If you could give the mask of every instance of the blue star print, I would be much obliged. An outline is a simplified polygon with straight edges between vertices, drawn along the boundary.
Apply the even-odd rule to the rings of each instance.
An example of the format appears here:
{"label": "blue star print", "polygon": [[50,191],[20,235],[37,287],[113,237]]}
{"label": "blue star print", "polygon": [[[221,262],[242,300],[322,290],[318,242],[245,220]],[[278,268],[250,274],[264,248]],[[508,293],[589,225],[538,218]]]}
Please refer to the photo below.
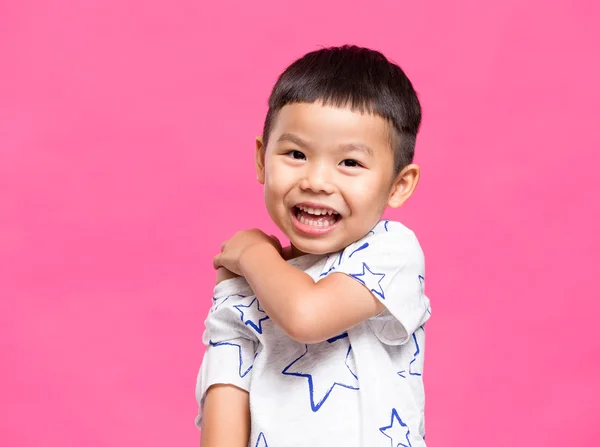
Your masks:
{"label": "blue star print", "polygon": [[329,270],[320,274],[320,277],[324,277],[329,275],[329,273],[335,270],[335,265],[332,265],[329,269]]}
{"label": "blue star print", "polygon": [[348,257],[349,258],[351,258],[355,253],[365,249],[369,247],[369,243],[367,242],[365,242],[365,243],[353,251]]}
{"label": "blue star print", "polygon": [[349,274],[353,277],[361,282],[372,292],[385,299],[384,292],[381,286],[381,282],[386,275],[383,273],[378,273],[371,271],[367,264],[363,262],[363,269],[362,273],[358,274]]}
{"label": "blue star print", "polygon": [[225,297],[217,298],[213,296],[212,300],[213,302],[213,306],[210,312],[213,312],[217,310],[217,309],[231,298],[239,297],[240,298],[244,298],[247,296],[245,295],[236,294],[232,295],[229,295]]}
{"label": "blue star print", "polygon": [[258,437],[257,440],[255,447],[268,447],[265,436],[263,432],[261,432]]}
{"label": "blue star print", "polygon": [[[421,353],[421,350],[418,342],[416,333],[413,333],[412,337],[414,341],[415,345],[415,351],[413,355],[413,359],[411,361],[409,365],[409,375],[421,376],[422,375],[420,367],[420,362],[418,362],[419,358],[418,358]],[[421,330],[424,331],[424,330],[421,326]]]}
{"label": "blue star print", "polygon": [[[412,359],[409,364],[409,374],[413,376],[422,376],[421,369],[422,363],[419,357],[421,355],[421,351],[417,337],[417,332],[412,334],[412,338],[414,342],[415,346],[415,351]],[[401,378],[406,378],[405,374],[407,370],[402,370],[397,373]],[[422,325],[419,329],[424,333],[424,328]]]}
{"label": "blue star print", "polygon": [[395,407],[392,409],[390,425],[382,427],[379,429],[381,433],[390,439],[390,447],[412,447],[409,438],[410,431],[405,423],[400,418]]}
{"label": "blue star print", "polygon": [[255,347],[253,342],[247,339],[239,339],[238,343],[230,342],[217,342],[209,341],[209,345],[212,347],[224,349],[237,348],[238,353],[239,365],[238,373],[241,378],[245,377],[252,368],[255,359],[258,353],[254,353],[253,357],[248,361],[248,354],[254,351]]}
{"label": "blue star print", "polygon": [[[321,273],[320,276],[321,277],[327,276],[331,271],[335,270],[335,266],[336,265],[332,264],[328,271]],[[338,256],[337,262],[338,266],[341,262],[343,252],[340,252]],[[328,260],[329,262],[329,257]]]}
{"label": "blue star print", "polygon": [[262,334],[262,322],[269,319],[266,313],[261,309],[258,301],[256,297],[247,305],[237,305],[233,306],[240,314],[241,321],[246,325],[252,327],[257,333]]}
{"label": "blue star print", "polygon": [[297,358],[282,371],[284,375],[300,377],[308,380],[310,403],[313,412],[317,412],[328,398],[336,386],[354,390],[359,390],[357,377],[353,369],[350,344],[346,333],[319,344],[305,345],[305,352]]}

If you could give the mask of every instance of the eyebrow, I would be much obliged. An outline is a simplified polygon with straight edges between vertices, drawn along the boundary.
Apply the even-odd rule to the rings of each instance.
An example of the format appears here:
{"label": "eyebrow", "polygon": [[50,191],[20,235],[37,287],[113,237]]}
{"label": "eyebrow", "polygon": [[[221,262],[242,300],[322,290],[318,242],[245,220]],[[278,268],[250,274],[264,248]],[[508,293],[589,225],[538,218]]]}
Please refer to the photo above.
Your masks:
{"label": "eyebrow", "polygon": [[[369,156],[373,156],[373,152],[372,148],[367,145],[360,143],[347,143],[339,146],[339,149],[346,153],[351,152],[360,152],[364,153]],[[286,141],[294,143],[303,148],[310,148],[310,144],[299,137],[293,134],[289,133],[284,133],[278,138],[277,143]]]}
{"label": "eyebrow", "polygon": [[369,156],[373,156],[373,150],[368,146],[364,144],[360,143],[347,143],[349,144],[344,144],[340,146],[340,150],[341,149],[345,152],[361,152]]}
{"label": "eyebrow", "polygon": [[309,144],[299,137],[293,134],[289,133],[284,133],[278,138],[277,143],[286,141],[291,142],[301,147],[305,148],[310,146]]}

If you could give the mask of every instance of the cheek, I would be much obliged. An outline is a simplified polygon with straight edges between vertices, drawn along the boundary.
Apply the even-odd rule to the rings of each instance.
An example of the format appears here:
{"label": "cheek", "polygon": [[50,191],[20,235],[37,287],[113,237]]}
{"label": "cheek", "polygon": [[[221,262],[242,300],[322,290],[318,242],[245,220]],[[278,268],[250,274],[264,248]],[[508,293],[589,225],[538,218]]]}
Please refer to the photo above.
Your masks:
{"label": "cheek", "polygon": [[273,163],[269,163],[266,167],[265,190],[265,195],[268,199],[273,200],[280,199],[288,193],[293,186],[293,177],[289,171],[283,166]]}
{"label": "cheek", "polygon": [[346,198],[350,206],[366,210],[371,209],[375,212],[378,211],[382,204],[386,204],[389,192],[387,187],[375,176],[363,177],[358,181],[349,182],[348,187],[346,190]]}

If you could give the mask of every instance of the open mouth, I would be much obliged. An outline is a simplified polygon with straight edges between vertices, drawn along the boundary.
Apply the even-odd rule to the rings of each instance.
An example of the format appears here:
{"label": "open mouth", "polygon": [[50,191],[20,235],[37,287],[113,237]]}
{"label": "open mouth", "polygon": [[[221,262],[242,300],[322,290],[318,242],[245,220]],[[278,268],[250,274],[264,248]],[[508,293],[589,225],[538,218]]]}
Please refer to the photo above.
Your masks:
{"label": "open mouth", "polygon": [[293,207],[292,211],[297,220],[302,224],[315,227],[322,227],[326,228],[335,225],[342,218],[335,210],[328,208],[319,208],[302,205],[298,205]]}

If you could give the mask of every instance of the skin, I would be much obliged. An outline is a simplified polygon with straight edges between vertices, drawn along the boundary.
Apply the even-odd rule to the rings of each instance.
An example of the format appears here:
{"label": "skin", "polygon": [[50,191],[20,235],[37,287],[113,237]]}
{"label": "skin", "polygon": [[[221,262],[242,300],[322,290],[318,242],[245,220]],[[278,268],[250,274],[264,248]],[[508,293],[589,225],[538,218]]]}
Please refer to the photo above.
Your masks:
{"label": "skin", "polygon": [[[301,104],[286,105],[280,112],[265,148],[260,137],[256,141],[256,169],[258,181],[264,185],[265,204],[271,218],[291,242],[289,249],[282,249],[278,240],[256,229],[240,231],[222,245],[221,252],[213,260],[214,267],[219,269],[217,281],[235,275],[244,276],[257,296],[261,296],[261,305],[273,321],[291,338],[301,343],[317,343],[337,335],[381,312],[384,307],[364,285],[342,273],[334,273],[316,283],[310,276],[286,263],[284,258],[299,256],[303,254],[325,254],[339,251],[363,237],[377,224],[387,207],[397,208],[406,202],[414,192],[420,178],[420,169],[414,163],[394,174],[394,154],[389,145],[389,124],[379,116],[354,112],[349,109],[325,106],[321,103]],[[295,205],[308,202],[324,206],[336,211],[341,217],[332,231],[322,235],[307,234],[294,221]],[[242,395],[247,393],[234,387],[230,396],[211,397],[212,386],[206,398],[221,400],[220,409],[236,405],[236,413],[246,414]],[[247,445],[248,437],[238,445]],[[250,423],[248,417],[242,425]],[[205,447],[218,444],[201,444]]]}
{"label": "skin", "polygon": [[[406,184],[397,185],[393,170],[393,153],[389,145],[389,127],[387,122],[379,116],[359,114],[350,110],[324,106],[316,104],[290,104],[280,111],[269,140],[269,147],[263,148],[262,139],[257,138],[256,159],[257,178],[264,186],[265,203],[271,218],[291,241],[295,255],[306,253],[321,254],[339,251],[364,236],[380,219],[387,206],[399,207],[407,194],[392,194],[399,186],[408,189]],[[301,202],[314,202],[332,208],[340,214],[342,219],[334,232],[324,237],[309,236],[295,229],[292,223],[291,208]],[[419,168],[412,164],[400,179],[412,181],[418,180]],[[360,147],[369,148],[372,153],[364,152]]]}
{"label": "skin", "polygon": [[[250,419],[249,394],[245,391],[230,385],[212,385],[205,396],[200,446],[205,447],[218,446],[247,447],[250,434]],[[235,424],[230,423],[235,420]]]}

